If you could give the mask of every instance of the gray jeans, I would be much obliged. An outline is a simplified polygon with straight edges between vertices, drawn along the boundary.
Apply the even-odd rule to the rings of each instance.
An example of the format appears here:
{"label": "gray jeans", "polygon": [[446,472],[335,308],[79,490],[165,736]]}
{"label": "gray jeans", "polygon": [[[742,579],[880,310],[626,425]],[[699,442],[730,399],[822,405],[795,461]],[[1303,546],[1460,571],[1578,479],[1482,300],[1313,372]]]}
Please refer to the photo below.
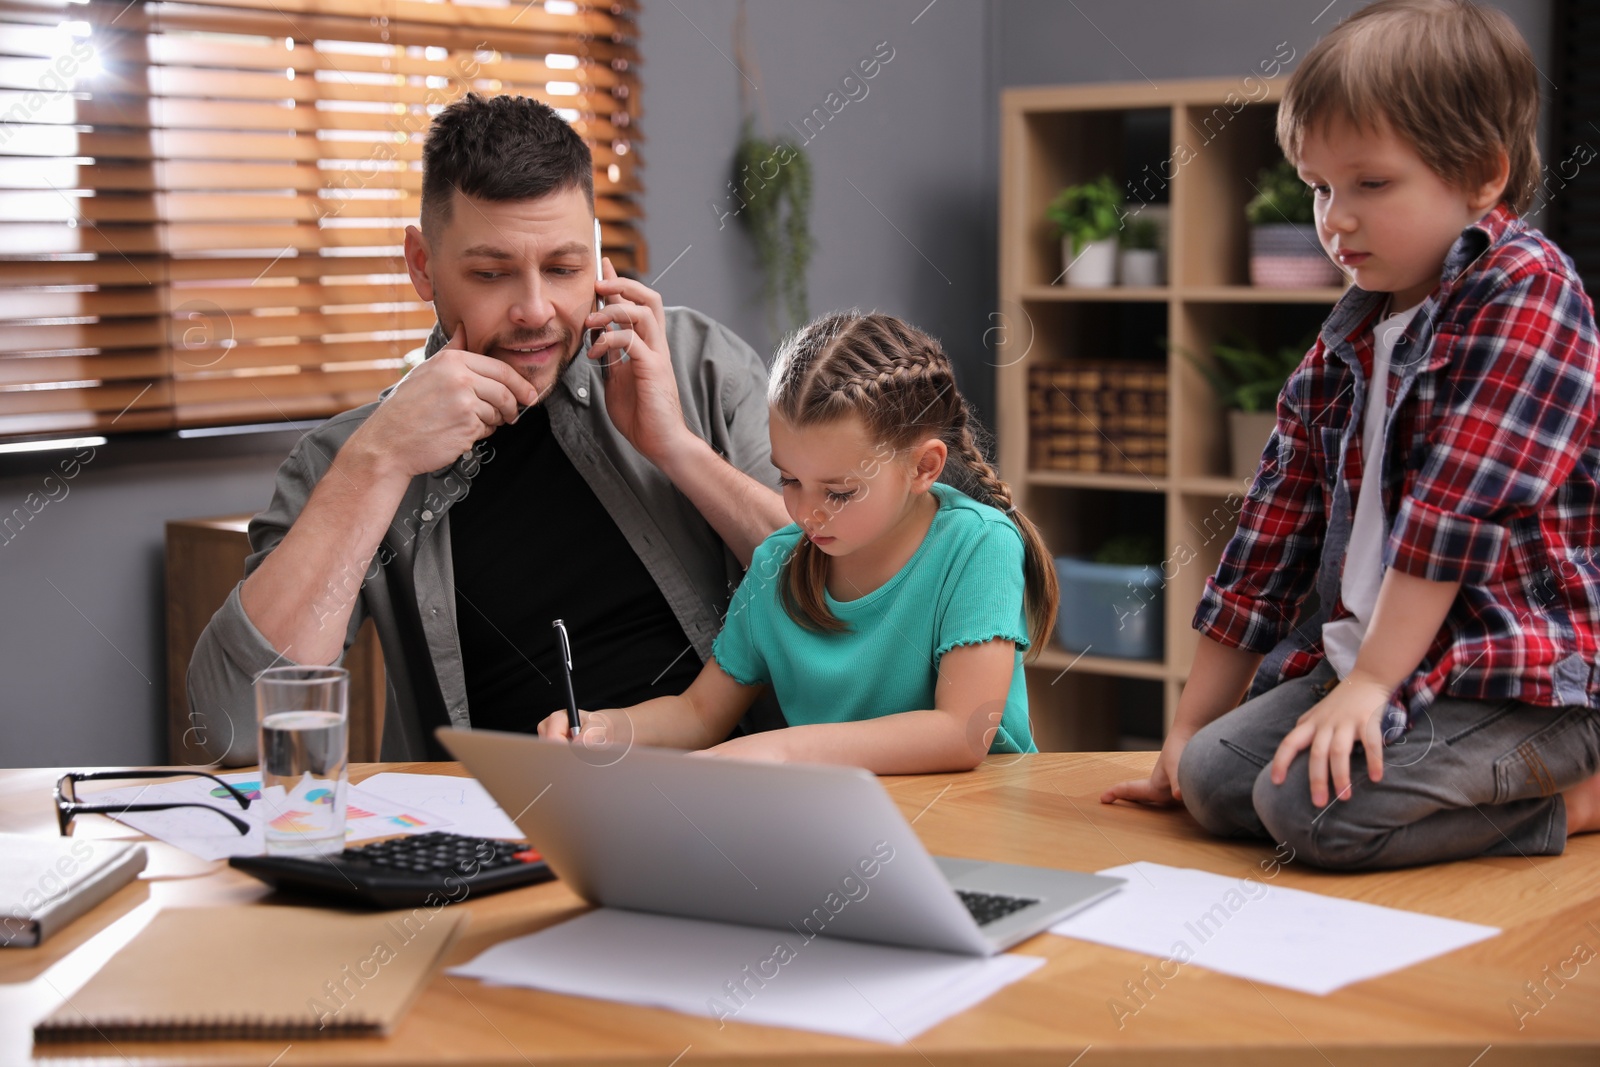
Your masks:
{"label": "gray jeans", "polygon": [[1271,783],[1269,766],[1281,740],[1337,676],[1325,661],[1309,675],[1288,681],[1229,712],[1196,733],[1182,753],[1177,778],[1186,807],[1206,830],[1222,837],[1260,837],[1289,845],[1299,859],[1323,868],[1347,870],[1392,868],[1489,855],[1561,854],[1566,841],[1566,810],[1560,792],[1600,772],[1600,713],[1582,706],[1542,707],[1511,700],[1481,701],[1442,697],[1418,717],[1402,742],[1385,747],[1381,782],[1370,781],[1359,747],[1351,758],[1351,797],[1319,809],[1310,800],[1307,750],[1297,754],[1281,787]]}

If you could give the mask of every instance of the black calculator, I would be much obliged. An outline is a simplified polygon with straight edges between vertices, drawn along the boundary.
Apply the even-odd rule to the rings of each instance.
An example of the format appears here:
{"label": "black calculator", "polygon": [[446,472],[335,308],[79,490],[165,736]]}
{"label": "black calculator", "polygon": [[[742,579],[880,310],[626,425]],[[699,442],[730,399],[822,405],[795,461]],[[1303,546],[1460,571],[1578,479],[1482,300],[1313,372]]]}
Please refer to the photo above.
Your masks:
{"label": "black calculator", "polygon": [[537,852],[524,843],[435,832],[380,841],[327,856],[234,856],[229,865],[283,891],[381,908],[436,907],[486,894],[552,880],[555,876]]}

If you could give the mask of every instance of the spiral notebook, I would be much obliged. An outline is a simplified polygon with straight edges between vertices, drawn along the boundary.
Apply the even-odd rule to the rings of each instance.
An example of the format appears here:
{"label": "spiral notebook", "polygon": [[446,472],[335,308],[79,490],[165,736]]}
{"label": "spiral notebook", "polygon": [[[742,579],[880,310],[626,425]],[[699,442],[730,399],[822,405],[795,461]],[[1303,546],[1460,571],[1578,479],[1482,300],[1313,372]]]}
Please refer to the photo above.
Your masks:
{"label": "spiral notebook", "polygon": [[373,914],[356,914],[299,907],[245,906],[164,909],[75,994],[34,1028],[35,1041],[221,1039],[303,1039],[336,1036],[368,1036],[390,1032],[466,925],[463,912],[428,908]]}

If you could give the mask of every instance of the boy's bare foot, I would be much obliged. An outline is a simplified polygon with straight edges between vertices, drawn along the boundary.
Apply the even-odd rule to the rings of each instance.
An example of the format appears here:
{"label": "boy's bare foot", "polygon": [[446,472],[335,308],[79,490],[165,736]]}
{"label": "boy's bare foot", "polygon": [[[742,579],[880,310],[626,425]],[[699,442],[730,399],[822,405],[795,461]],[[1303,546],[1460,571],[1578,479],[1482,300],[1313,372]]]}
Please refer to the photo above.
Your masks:
{"label": "boy's bare foot", "polygon": [[1562,792],[1567,814],[1567,834],[1571,835],[1600,830],[1600,775],[1596,775]]}

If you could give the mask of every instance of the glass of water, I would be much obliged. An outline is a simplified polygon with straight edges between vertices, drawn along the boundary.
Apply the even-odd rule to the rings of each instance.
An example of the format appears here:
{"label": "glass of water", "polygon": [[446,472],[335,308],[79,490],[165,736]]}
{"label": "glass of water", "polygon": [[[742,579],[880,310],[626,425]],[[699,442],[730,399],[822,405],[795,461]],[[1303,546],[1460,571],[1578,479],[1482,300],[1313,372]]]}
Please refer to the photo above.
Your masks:
{"label": "glass of water", "polygon": [[348,783],[347,738],[348,712],[348,671],[338,667],[281,666],[262,671],[255,682],[261,770],[260,798],[267,853],[280,855],[335,854],[344,849]]}

